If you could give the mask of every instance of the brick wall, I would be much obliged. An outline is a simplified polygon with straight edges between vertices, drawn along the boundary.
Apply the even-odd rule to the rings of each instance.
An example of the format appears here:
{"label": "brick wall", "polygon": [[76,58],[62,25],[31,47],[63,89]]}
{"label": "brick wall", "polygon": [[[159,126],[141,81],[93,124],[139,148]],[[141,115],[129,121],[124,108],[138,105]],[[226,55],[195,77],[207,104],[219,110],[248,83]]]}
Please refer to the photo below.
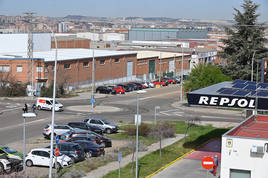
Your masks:
{"label": "brick wall", "polygon": [[[90,47],[90,40],[84,39],[86,40],[61,40],[57,41],[58,48],[84,48],[89,49]],[[51,48],[55,48],[55,41],[52,41],[51,44]]]}

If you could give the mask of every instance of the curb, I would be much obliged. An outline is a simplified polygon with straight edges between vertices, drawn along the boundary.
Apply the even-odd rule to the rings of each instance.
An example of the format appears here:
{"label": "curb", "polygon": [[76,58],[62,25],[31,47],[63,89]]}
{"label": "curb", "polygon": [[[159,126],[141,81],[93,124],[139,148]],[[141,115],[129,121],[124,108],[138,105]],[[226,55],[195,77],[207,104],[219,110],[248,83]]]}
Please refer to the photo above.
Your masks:
{"label": "curb", "polygon": [[160,172],[167,168],[173,164],[177,162],[186,156],[190,154],[198,149],[204,145],[214,140],[216,140],[219,138],[215,138],[211,139],[202,144],[194,149],[191,150],[178,158],[162,167],[156,171],[151,174],[147,176],[146,177],[146,178],[150,178]]}
{"label": "curb", "polygon": [[147,176],[146,177],[146,178],[150,178],[160,172],[173,164],[177,162],[186,156],[190,154],[196,150],[194,149],[186,153],[180,157],[164,166],[159,169],[155,172]]}

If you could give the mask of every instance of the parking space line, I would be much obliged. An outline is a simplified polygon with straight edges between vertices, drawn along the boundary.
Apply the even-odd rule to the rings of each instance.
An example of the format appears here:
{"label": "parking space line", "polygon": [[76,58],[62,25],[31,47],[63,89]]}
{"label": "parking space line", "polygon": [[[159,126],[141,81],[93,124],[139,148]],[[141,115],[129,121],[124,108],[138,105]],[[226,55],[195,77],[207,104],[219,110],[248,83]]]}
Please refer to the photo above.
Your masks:
{"label": "parking space line", "polygon": [[165,115],[169,116],[171,115],[164,112],[161,112],[159,113]]}

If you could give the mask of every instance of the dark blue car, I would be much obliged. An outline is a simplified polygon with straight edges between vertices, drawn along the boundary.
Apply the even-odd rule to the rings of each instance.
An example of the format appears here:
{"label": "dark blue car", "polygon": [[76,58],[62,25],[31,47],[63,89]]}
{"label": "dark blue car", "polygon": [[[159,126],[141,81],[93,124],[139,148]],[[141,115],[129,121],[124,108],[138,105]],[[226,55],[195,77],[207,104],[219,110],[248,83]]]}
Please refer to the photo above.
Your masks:
{"label": "dark blue car", "polygon": [[97,157],[105,154],[104,148],[101,146],[93,142],[88,141],[84,140],[77,140],[72,143],[74,143],[78,144],[84,149],[85,155],[86,158],[95,157]]}

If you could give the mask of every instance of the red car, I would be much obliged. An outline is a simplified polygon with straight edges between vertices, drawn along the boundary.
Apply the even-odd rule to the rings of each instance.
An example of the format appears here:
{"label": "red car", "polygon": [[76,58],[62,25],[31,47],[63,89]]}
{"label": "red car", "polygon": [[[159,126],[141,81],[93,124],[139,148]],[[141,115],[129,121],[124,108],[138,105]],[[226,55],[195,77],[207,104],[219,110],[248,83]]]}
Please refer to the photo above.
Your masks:
{"label": "red car", "polygon": [[162,78],[168,81],[170,85],[171,84],[175,84],[177,82],[173,79],[169,78]]}
{"label": "red car", "polygon": [[165,83],[162,79],[159,83],[159,80],[156,80],[151,83],[154,83],[156,85],[166,86],[166,81]]}
{"label": "red car", "polygon": [[113,90],[115,90],[117,94],[125,94],[125,88],[124,90],[122,86],[113,86]]}

